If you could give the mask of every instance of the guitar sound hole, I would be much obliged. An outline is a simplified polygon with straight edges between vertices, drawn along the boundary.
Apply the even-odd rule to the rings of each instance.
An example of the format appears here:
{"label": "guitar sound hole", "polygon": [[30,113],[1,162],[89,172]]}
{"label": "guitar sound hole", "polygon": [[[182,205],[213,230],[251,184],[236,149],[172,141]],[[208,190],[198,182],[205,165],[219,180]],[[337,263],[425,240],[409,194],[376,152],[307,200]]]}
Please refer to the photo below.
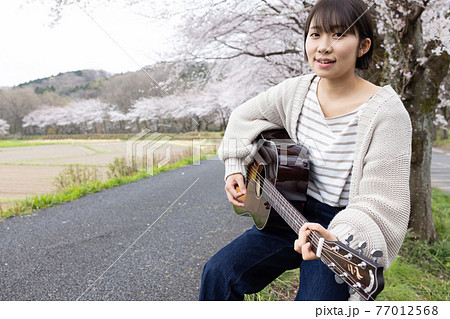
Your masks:
{"label": "guitar sound hole", "polygon": [[255,193],[257,198],[260,198],[262,195],[264,183],[265,173],[265,169],[261,166],[259,167],[258,168],[258,174],[256,177],[255,182]]}

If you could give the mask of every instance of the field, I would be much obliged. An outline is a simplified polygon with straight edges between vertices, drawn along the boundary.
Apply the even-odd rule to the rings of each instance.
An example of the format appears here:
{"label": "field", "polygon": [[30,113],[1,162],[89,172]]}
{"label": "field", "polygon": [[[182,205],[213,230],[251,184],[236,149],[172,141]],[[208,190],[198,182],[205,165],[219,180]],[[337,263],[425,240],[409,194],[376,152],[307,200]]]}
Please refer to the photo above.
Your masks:
{"label": "field", "polygon": [[[108,166],[114,159],[126,156],[126,141],[115,140],[43,140],[41,141],[0,141],[0,204],[6,205],[14,200],[23,199],[29,196],[51,193],[56,189],[54,182],[59,173],[70,165],[79,164],[97,168],[101,174],[106,177]],[[170,140],[164,144],[163,150],[169,149],[173,153],[181,153],[192,148],[192,140]]]}

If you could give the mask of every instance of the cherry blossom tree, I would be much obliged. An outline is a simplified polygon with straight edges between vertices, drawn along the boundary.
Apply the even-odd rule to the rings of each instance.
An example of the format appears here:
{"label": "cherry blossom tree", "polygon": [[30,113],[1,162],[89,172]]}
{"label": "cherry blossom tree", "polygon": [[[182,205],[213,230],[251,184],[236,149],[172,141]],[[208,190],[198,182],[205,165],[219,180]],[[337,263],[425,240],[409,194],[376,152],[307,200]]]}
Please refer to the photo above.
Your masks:
{"label": "cherry blossom tree", "polygon": [[126,124],[128,120],[127,114],[124,113],[119,110],[118,110],[116,106],[111,106],[108,112],[109,121],[111,122],[111,130],[114,132],[122,132],[126,131]]}
{"label": "cherry blossom tree", "polygon": [[0,119],[0,136],[3,135],[9,134],[8,133],[10,127],[9,125],[5,120],[1,119]]}
{"label": "cherry blossom tree", "polygon": [[91,100],[81,100],[73,102],[64,107],[44,107],[27,114],[23,119],[23,126],[33,128],[38,132],[46,134],[50,132],[55,134],[62,133],[87,133],[91,132],[98,133],[107,131],[107,127],[106,123],[109,119],[109,114],[111,107],[97,99]]}
{"label": "cherry blossom tree", "polygon": [[431,180],[430,171],[432,144],[433,120],[435,116],[435,111],[439,103],[438,95],[440,86],[448,73],[450,57],[450,37],[449,33],[450,25],[450,19],[449,15],[450,5],[449,1],[431,0],[407,0],[399,1],[386,0],[375,2],[378,34],[383,41],[384,56],[378,62],[381,77],[380,82],[392,85],[400,95],[406,108],[410,115],[413,127],[412,153],[410,186],[411,192],[411,210],[410,227],[418,234],[426,238],[435,238],[436,234],[432,217],[431,204]]}
{"label": "cherry blossom tree", "polygon": [[436,128],[441,130],[440,139],[448,139],[448,131],[450,124],[450,78],[447,74],[446,80],[442,83],[440,87],[439,100],[440,102],[436,110],[436,115],[435,122]]}

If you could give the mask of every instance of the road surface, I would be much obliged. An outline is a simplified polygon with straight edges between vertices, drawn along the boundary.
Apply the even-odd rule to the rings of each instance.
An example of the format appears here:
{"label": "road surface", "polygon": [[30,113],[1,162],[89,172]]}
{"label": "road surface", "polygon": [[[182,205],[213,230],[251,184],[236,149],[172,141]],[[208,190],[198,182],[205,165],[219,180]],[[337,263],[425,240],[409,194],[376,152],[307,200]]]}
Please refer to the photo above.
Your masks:
{"label": "road surface", "polygon": [[432,187],[436,187],[442,190],[447,193],[450,193],[450,151],[445,151],[441,149],[433,148],[431,168],[431,173]]}
{"label": "road surface", "polygon": [[224,171],[222,163],[215,157],[196,166],[189,166],[156,175],[147,179],[100,192],[51,208],[36,211],[33,215],[10,218],[0,223],[0,300],[197,300],[201,275],[204,263],[219,249],[252,225],[250,218],[237,216],[228,202],[223,189],[224,184],[223,177]]}

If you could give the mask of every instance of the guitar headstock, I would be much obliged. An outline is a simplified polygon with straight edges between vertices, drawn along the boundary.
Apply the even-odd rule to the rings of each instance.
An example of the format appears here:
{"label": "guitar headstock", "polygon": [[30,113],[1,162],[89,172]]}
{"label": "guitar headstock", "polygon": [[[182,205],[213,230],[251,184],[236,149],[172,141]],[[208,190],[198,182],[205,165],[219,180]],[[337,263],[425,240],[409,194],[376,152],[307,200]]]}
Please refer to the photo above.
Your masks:
{"label": "guitar headstock", "polygon": [[337,275],[335,276],[344,282],[366,300],[374,300],[378,294],[384,289],[383,266],[377,263],[377,259],[382,256],[381,250],[376,250],[372,251],[373,261],[361,253],[365,246],[365,241],[358,246],[359,252],[353,249],[339,241],[329,241],[325,240],[323,246],[322,261]]}

